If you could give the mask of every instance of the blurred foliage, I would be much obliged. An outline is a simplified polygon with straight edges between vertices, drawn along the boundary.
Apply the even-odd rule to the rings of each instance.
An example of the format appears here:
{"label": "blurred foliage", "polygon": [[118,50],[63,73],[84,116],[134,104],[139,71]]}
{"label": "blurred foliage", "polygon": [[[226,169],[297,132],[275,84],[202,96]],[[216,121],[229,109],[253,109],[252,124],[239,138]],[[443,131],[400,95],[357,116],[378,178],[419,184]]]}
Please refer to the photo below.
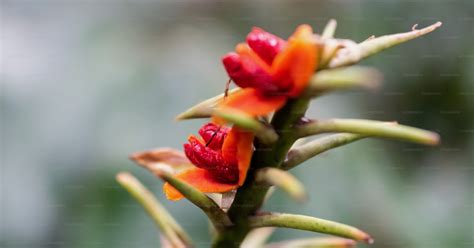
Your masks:
{"label": "blurred foliage", "polygon": [[[159,240],[156,229],[141,209],[114,181],[115,172],[130,170],[153,189],[202,248],[209,245],[206,218],[195,208],[186,202],[172,203],[164,200],[160,182],[127,160],[127,155],[133,152],[159,146],[180,147],[189,133],[195,132],[201,121],[173,123],[174,116],[194,103],[223,91],[227,79],[219,58],[243,38],[253,25],[287,37],[297,24],[309,23],[319,32],[328,19],[337,18],[339,25],[336,36],[361,41],[370,36],[409,30],[413,24],[427,25],[439,20],[445,24],[439,31],[386,52],[365,62],[383,71],[385,78],[384,88],[378,93],[352,92],[324,97],[314,102],[309,115],[316,117],[360,117],[384,120],[397,120],[402,123],[438,131],[443,139],[442,147],[432,148],[386,141],[363,141],[321,156],[292,171],[307,185],[311,200],[307,205],[294,204],[278,191],[267,206],[271,210],[301,213],[331,219],[360,227],[375,236],[375,247],[468,247],[473,244],[474,194],[473,81],[474,3],[470,0],[438,1],[270,1],[63,1],[3,1],[2,11],[1,130],[2,196],[1,247],[156,247]],[[306,236],[310,233],[278,230],[271,240]]]}

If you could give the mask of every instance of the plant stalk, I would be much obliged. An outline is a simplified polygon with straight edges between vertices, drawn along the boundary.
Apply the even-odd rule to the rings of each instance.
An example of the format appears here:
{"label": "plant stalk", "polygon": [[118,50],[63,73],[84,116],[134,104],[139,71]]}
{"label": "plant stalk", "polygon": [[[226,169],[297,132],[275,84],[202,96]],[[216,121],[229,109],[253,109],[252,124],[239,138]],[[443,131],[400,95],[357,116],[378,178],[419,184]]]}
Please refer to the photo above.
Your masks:
{"label": "plant stalk", "polygon": [[213,247],[239,247],[251,228],[249,221],[249,217],[255,214],[264,201],[267,192],[270,186],[259,184],[255,179],[255,173],[258,169],[266,167],[274,167],[279,168],[285,159],[287,153],[297,138],[294,132],[296,124],[305,113],[308,107],[310,99],[305,97],[296,99],[292,99],[287,102],[284,107],[276,112],[273,117],[271,123],[279,137],[277,141],[269,146],[256,141],[255,145],[256,149],[252,158],[251,164],[245,184],[238,189],[236,196],[232,205],[227,213],[234,225],[222,230],[213,242]]}

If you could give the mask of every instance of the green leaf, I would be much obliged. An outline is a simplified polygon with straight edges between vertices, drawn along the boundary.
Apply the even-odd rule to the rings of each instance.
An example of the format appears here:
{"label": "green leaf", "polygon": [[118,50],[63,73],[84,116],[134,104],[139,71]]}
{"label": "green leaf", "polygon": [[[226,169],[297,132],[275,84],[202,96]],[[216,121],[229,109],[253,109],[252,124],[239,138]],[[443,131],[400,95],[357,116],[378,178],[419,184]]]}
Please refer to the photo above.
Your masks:
{"label": "green leaf", "polygon": [[335,31],[337,27],[337,21],[334,19],[330,19],[326,25],[322,33],[321,37],[322,39],[326,39],[333,38],[335,33]]}
{"label": "green leaf", "polygon": [[293,148],[289,151],[286,159],[282,165],[281,168],[285,170],[288,170],[296,166],[317,155],[331,149],[353,142],[368,136],[358,134],[344,133],[340,134],[335,134],[313,140],[307,143]]}
{"label": "green leaf", "polygon": [[306,192],[302,183],[292,175],[288,172],[276,168],[269,167],[260,169],[256,173],[256,181],[262,183],[266,183],[270,185],[273,185],[278,187],[284,191],[294,199],[301,202],[306,200],[307,198]]}
{"label": "green leaf", "polygon": [[373,239],[366,233],[354,227],[347,225],[331,221],[308,216],[283,213],[268,213],[250,217],[250,225],[255,228],[262,227],[281,227],[304,230],[309,231],[334,235],[368,243],[372,243]]}
{"label": "green leaf", "polygon": [[231,225],[231,221],[225,212],[211,199],[203,193],[197,189],[185,182],[175,177],[169,173],[163,170],[154,170],[155,174],[163,180],[167,182],[182,194],[186,198],[195,205],[203,210],[203,212],[210,218],[217,231],[222,230],[226,227]]}
{"label": "green leaf", "polygon": [[142,206],[150,216],[159,228],[167,241],[171,243],[173,247],[188,247],[192,245],[192,242],[189,236],[154,196],[140,181],[131,174],[126,172],[117,173],[116,179],[120,185],[128,191]]}
{"label": "green leaf", "polygon": [[355,88],[363,88],[371,90],[378,88],[383,77],[376,69],[362,66],[353,66],[349,67],[320,71],[314,74],[310,81],[305,93],[310,96],[317,96],[330,91],[339,90],[343,90]]}
{"label": "green leaf", "polygon": [[330,119],[328,120],[316,120],[299,126],[296,131],[298,137],[303,137],[317,134],[335,132],[346,132],[370,136],[394,139],[423,144],[428,145],[438,145],[440,139],[438,134],[433,132],[428,131],[417,128],[401,125],[395,122],[386,122],[358,119]]}
{"label": "green leaf", "polygon": [[[198,118],[209,118],[213,112],[218,103],[223,99],[225,94],[224,93],[205,100],[191,107],[177,116],[176,119],[177,120],[195,119]],[[235,89],[231,89],[228,93],[230,94],[236,92],[240,90],[240,88],[236,88]]]}
{"label": "green leaf", "polygon": [[304,248],[302,247],[309,248],[344,248],[355,247],[356,243],[355,241],[348,239],[330,237],[328,238],[311,238],[292,240],[275,243],[268,244],[265,248]]}
{"label": "green leaf", "polygon": [[270,144],[275,142],[278,138],[277,133],[273,129],[273,128],[269,126],[264,124],[253,117],[239,110],[230,108],[219,108],[214,110],[213,114],[216,116],[221,118],[228,122],[232,123],[237,126],[244,129],[248,130],[254,133],[257,138],[264,144]]}
{"label": "green leaf", "polygon": [[370,56],[380,52],[384,50],[394,46],[408,41],[419,37],[429,33],[438,28],[443,24],[440,21],[422,29],[414,29],[409,32],[387,35],[375,38],[370,38],[365,41],[354,46],[348,46],[344,48],[339,50],[329,63],[328,66],[329,68],[333,68],[345,66],[349,65],[354,64]]}

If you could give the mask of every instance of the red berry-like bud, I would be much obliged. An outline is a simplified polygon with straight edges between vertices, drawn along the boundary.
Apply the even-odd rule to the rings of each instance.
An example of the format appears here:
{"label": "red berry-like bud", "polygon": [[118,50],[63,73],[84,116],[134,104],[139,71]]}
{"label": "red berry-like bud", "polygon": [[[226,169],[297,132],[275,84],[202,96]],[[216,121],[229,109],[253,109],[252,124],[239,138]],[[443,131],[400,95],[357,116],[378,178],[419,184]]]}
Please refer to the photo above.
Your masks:
{"label": "red berry-like bud", "polygon": [[213,123],[209,123],[204,125],[204,126],[200,128],[199,133],[208,147],[215,150],[218,150],[222,148],[223,142],[229,131],[229,127],[219,126]]}
{"label": "red berry-like bud", "polygon": [[234,82],[237,85],[242,88],[250,87],[259,89],[265,92],[273,92],[278,91],[277,86],[273,82],[272,76],[258,65],[256,62],[249,58],[243,59],[237,53],[231,52],[226,55],[221,59],[227,72],[229,76]]}
{"label": "red berry-like bud", "polygon": [[220,152],[207,147],[201,143],[196,139],[190,139],[188,144],[184,144],[184,150],[186,155],[191,162],[197,167],[205,169],[210,169],[215,167],[223,163],[223,158]]}
{"label": "red berry-like bud", "polygon": [[247,43],[258,56],[262,59],[268,64],[271,65],[274,59],[278,53],[282,51],[286,44],[286,41],[278,37],[259,28],[254,27],[247,37]]}
{"label": "red berry-like bud", "polygon": [[242,88],[251,87],[253,86],[253,76],[243,65],[240,56],[236,53],[232,52],[227,54],[222,58],[222,61],[227,72],[229,76],[236,84]]}
{"label": "red berry-like bud", "polygon": [[225,127],[220,127],[214,124],[210,123],[203,126],[199,131],[200,134],[208,144],[207,146],[195,137],[190,138],[188,143],[184,144],[184,152],[187,157],[195,166],[209,171],[215,179],[225,183],[234,183],[238,181],[239,175],[238,166],[236,161],[226,161],[223,156],[221,151],[223,142],[229,131],[229,128]]}

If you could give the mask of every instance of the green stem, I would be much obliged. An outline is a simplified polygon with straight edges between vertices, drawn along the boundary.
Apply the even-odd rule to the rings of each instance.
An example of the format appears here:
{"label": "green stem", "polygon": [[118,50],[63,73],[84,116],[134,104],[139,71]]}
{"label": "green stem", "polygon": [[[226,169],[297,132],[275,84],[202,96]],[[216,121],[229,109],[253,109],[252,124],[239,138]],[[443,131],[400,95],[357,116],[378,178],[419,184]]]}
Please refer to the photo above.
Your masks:
{"label": "green stem", "polygon": [[255,181],[255,169],[267,167],[280,167],[284,160],[288,151],[296,139],[294,131],[294,127],[299,119],[304,116],[309,104],[309,98],[299,98],[290,100],[285,105],[285,106],[274,114],[271,124],[279,136],[279,139],[271,145],[267,145],[257,142],[255,143],[256,149],[252,158],[251,167],[253,169],[249,171],[246,181],[243,186],[238,189],[236,196],[232,205],[228,212],[230,219],[235,224],[219,234],[214,241],[213,247],[238,247],[251,229],[249,222],[249,216],[251,216],[257,211],[264,201],[267,192],[270,186],[262,185]]}

